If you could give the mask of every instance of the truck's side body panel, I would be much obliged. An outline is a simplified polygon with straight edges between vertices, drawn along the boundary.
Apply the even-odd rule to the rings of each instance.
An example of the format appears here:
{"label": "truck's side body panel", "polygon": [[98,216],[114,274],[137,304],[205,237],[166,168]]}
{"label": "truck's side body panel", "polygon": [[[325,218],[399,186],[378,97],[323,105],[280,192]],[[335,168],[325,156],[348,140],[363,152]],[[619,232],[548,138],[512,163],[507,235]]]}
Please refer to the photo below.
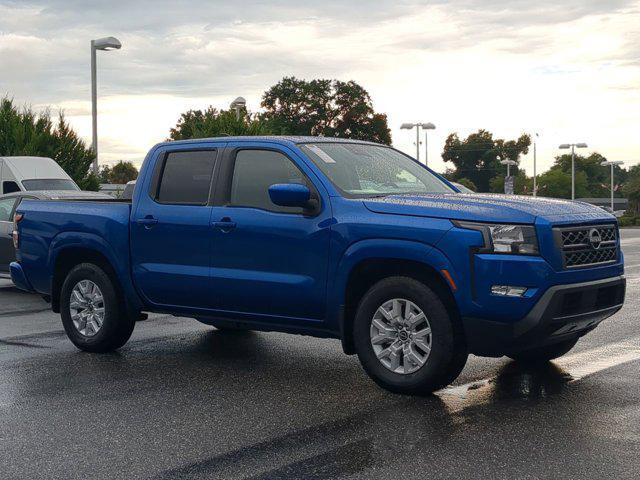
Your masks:
{"label": "truck's side body panel", "polygon": [[[619,278],[623,275],[623,253],[608,263],[586,268],[564,269],[554,230],[567,225],[601,226],[615,224],[615,219],[604,212],[583,204],[512,196],[460,195],[456,194],[392,195],[364,199],[344,197],[294,141],[274,139],[214,139],[160,144],[149,152],[135,187],[133,205],[92,202],[24,202],[19,210],[26,215],[21,224],[20,267],[14,268],[17,281],[47,296],[51,293],[56,260],[63,251],[74,248],[96,251],[105,257],[113,267],[129,303],[141,310],[168,312],[208,320],[241,320],[261,328],[340,337],[350,276],[367,261],[410,262],[438,276],[449,291],[460,316],[479,326],[478,320],[489,320],[499,326],[510,326],[526,318],[552,287]],[[311,214],[263,208],[259,204],[237,204],[232,197],[239,151],[271,152],[295,166],[297,180],[286,178],[269,182],[255,174],[253,183],[307,183],[321,206]],[[213,159],[208,196],[198,203],[163,202],[160,183],[170,156],[182,152],[208,152]],[[534,226],[541,255],[483,254],[484,236],[478,231],[460,226],[459,220],[487,223],[525,224]],[[492,294],[494,284],[527,287],[526,295],[517,298]]]}
{"label": "truck's side body panel", "polygon": [[56,261],[60,254],[69,249],[82,249],[99,253],[107,259],[113,268],[123,289],[132,305],[141,306],[133,285],[130,270],[129,237],[129,227],[130,205],[123,203],[112,203],[76,201],[46,201],[24,200],[19,207],[19,212],[24,214],[24,219],[21,223],[21,241],[18,258],[24,272],[34,290],[44,295],[50,295],[52,290],[52,281],[55,270]]}
{"label": "truck's side body panel", "polygon": [[199,312],[212,308],[212,299],[210,281],[210,263],[212,243],[212,232],[210,226],[211,206],[206,198],[203,205],[174,204],[162,203],[154,198],[152,190],[157,189],[164,162],[168,154],[196,151],[209,155],[215,161],[224,147],[222,143],[217,145],[205,144],[194,144],[187,147],[170,145],[154,149],[147,159],[136,186],[131,224],[132,275],[138,291],[150,308],[166,311]]}
{"label": "truck's side body panel", "polygon": [[[264,142],[230,142],[227,147],[217,188],[218,192],[212,214],[213,249],[212,254],[212,290],[216,303],[216,310],[225,315],[237,316],[258,315],[266,322],[287,322],[322,323],[326,315],[325,311],[329,241],[332,222],[332,210],[327,192],[314,173],[300,158],[297,152],[285,146]],[[311,215],[273,211],[255,206],[236,205],[230,197],[233,184],[242,180],[242,176],[234,181],[236,174],[244,173],[244,181],[251,184],[272,183],[268,178],[259,178],[264,167],[259,165],[261,161],[275,158],[298,169],[298,174],[315,188],[320,206],[318,211]],[[234,171],[237,156],[247,154],[249,164],[254,163],[255,173],[245,170]],[[261,174],[273,176],[273,182],[286,181],[275,172],[267,169]],[[215,228],[215,223],[229,221],[235,225],[232,229]],[[245,301],[250,291],[251,302]]]}

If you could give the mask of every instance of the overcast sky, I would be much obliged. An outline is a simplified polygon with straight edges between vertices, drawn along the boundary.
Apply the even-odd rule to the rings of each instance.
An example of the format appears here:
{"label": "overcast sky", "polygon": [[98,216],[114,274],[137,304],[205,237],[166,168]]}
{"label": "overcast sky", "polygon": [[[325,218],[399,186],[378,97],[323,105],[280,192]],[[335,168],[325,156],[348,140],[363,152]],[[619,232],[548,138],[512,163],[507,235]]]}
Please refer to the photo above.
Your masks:
{"label": "overcast sky", "polygon": [[[414,155],[414,134],[398,129],[403,121],[431,121],[438,127],[429,134],[429,161],[436,170],[445,171],[440,155],[445,138],[451,131],[466,135],[482,127],[508,139],[523,133],[539,133],[539,171],[550,167],[560,142],[584,142],[610,159],[640,163],[640,1],[606,0],[437,0],[428,2],[371,0],[359,2],[282,0],[278,1],[115,0],[95,2],[76,0],[0,0],[0,92],[35,108],[63,109],[80,135],[90,140],[89,39],[112,35],[123,41],[122,51],[98,53],[100,161],[109,162],[125,159],[140,163],[150,146],[165,139],[182,111],[212,105],[224,109],[238,94],[247,98],[251,110],[258,110],[262,92],[284,76],[354,80],[370,91],[376,111],[387,112],[395,146]],[[531,174],[532,154],[522,160]]]}

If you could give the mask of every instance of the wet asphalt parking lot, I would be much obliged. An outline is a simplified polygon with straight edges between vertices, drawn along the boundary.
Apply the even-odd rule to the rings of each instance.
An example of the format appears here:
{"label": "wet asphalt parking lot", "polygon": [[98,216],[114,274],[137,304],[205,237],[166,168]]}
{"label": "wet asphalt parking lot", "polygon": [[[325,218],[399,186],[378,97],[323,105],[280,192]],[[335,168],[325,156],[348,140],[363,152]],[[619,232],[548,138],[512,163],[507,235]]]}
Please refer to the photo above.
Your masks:
{"label": "wet asphalt parking lot", "polygon": [[471,358],[456,384],[429,398],[404,397],[384,392],[365,376],[355,356],[344,356],[338,341],[271,333],[224,334],[193,320],[157,315],[137,324],[132,340],[116,354],[96,355],[80,352],[66,339],[59,320],[38,297],[16,291],[7,280],[0,280],[0,479],[100,479],[104,478],[143,479],[360,479],[489,478],[493,479],[584,478],[640,478],[640,229],[622,231],[627,281],[627,300],[624,309],[581,340],[569,355],[544,366],[521,366],[507,359]]}

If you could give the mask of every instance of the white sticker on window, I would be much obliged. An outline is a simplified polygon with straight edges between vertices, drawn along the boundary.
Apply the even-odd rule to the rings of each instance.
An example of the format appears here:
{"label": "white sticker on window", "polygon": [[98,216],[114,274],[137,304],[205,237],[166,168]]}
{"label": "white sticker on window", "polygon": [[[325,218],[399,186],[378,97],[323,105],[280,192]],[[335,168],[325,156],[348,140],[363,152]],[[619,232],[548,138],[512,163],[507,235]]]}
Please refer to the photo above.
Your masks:
{"label": "white sticker on window", "polygon": [[326,163],[336,163],[334,159],[331,158],[328,154],[318,147],[314,145],[308,145],[309,150],[310,150],[319,157]]}

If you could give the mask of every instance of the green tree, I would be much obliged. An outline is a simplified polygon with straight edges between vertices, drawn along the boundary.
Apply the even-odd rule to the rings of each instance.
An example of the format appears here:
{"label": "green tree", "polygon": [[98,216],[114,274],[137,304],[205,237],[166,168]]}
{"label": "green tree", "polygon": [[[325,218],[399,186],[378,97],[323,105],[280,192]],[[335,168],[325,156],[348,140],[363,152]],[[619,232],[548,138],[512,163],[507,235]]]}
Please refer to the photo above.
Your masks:
{"label": "green tree", "polygon": [[205,110],[190,110],[182,114],[175,127],[170,129],[170,139],[175,140],[227,136],[269,135],[275,133],[271,127],[270,122],[255,115],[251,115],[245,109],[241,110],[239,119],[235,111],[220,110],[210,106]]}
{"label": "green tree", "polygon": [[629,201],[629,208],[631,212],[637,215],[640,215],[640,165],[636,165],[629,169],[627,180],[622,189],[623,193]]}
{"label": "green tree", "polygon": [[265,109],[262,118],[269,120],[277,134],[306,135],[349,138],[372,141],[391,145],[391,135],[386,115],[374,111],[369,93],[354,81],[344,82],[337,80],[319,79],[308,81],[291,77],[286,77],[264,93],[261,106]]}
{"label": "green tree", "polygon": [[[505,167],[499,162],[508,159],[519,163],[520,156],[527,153],[531,142],[529,135],[524,134],[515,140],[494,139],[492,134],[484,129],[470,135],[462,141],[456,133],[452,133],[446,140],[442,157],[445,162],[450,162],[456,167],[452,174],[454,179],[467,178],[475,184],[480,192],[487,192],[491,190],[491,179],[498,175],[505,175]],[[517,175],[519,167],[515,166],[511,168],[513,175]]]}
{"label": "green tree", "polygon": [[102,183],[107,184],[111,183],[111,166],[109,165],[102,165],[100,169],[98,178],[101,184]]}
{"label": "green tree", "polygon": [[0,101],[0,154],[8,156],[41,156],[53,158],[83,190],[98,190],[98,178],[89,171],[94,157],[92,152],[79,137],[66,121],[62,112],[58,113],[58,118],[55,124],[51,119],[49,110],[37,115],[29,108],[20,109],[15,106],[12,99],[4,98]]}
{"label": "green tree", "polygon": [[[552,168],[538,177],[538,194],[541,196],[557,198],[571,198],[571,175],[556,167]],[[576,198],[589,196],[587,176],[584,171],[576,171],[575,183]]]}
{"label": "green tree", "polygon": [[[596,152],[592,152],[589,156],[582,156],[577,154],[575,157],[575,168],[576,172],[584,172],[587,180],[586,191],[583,196],[590,197],[608,197],[610,194],[610,167],[605,167],[600,164],[608,159]],[[572,159],[571,154],[564,154],[556,158],[553,167],[561,170],[570,177],[571,173],[571,163]],[[627,171],[618,166],[614,166],[614,176],[617,184],[622,184],[626,179],[627,175]],[[620,195],[621,192],[619,188],[616,195]]]}
{"label": "green tree", "polygon": [[457,184],[458,183],[466,187],[475,192],[477,191],[477,187],[472,181],[467,178],[461,178],[457,180]]}
{"label": "green tree", "polygon": [[121,160],[112,167],[107,165],[103,166],[100,172],[100,180],[102,183],[121,184],[125,184],[128,182],[136,179],[138,175],[138,169],[134,166],[132,162],[123,161]]}

